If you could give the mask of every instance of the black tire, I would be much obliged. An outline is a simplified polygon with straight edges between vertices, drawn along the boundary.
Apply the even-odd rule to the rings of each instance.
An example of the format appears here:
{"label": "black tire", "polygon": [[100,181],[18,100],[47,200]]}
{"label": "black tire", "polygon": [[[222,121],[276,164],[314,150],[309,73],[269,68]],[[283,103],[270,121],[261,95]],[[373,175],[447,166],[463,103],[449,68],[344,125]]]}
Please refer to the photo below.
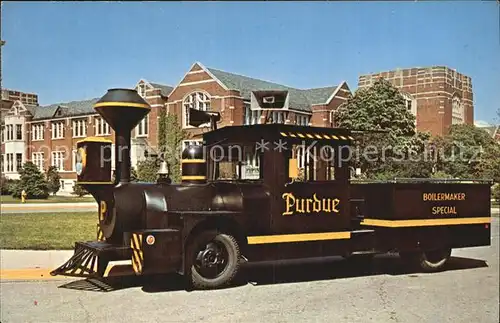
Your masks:
{"label": "black tire", "polygon": [[[214,231],[207,231],[200,234],[191,241],[187,247],[186,260],[186,276],[191,287],[195,289],[215,289],[225,287],[231,284],[239,271],[241,254],[240,248],[237,241],[232,235]],[[216,276],[207,275],[214,272]],[[218,262],[223,257],[223,263]],[[215,253],[215,260],[212,260]],[[217,265],[212,263],[217,261]]]}
{"label": "black tire", "polygon": [[400,252],[400,256],[402,260],[413,267],[415,267],[424,272],[437,272],[443,270],[448,262],[451,256],[451,248],[440,248],[440,249],[412,252]]}

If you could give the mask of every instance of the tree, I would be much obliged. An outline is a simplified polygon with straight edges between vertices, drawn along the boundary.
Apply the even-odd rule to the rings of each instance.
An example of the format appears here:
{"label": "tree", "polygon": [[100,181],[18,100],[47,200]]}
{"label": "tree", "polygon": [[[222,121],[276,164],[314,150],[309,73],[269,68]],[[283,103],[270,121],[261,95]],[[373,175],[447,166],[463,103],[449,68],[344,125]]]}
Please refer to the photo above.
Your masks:
{"label": "tree", "polygon": [[160,163],[158,158],[154,157],[150,157],[145,159],[138,162],[137,167],[137,178],[139,181],[148,182],[156,182],[157,178],[157,171],[158,173]]}
{"label": "tree", "polygon": [[77,197],[82,197],[90,193],[82,186],[78,184],[76,184],[73,186],[73,190],[72,194],[79,196]]}
{"label": "tree", "polygon": [[59,190],[61,185],[60,182],[61,178],[57,169],[58,168],[54,166],[50,166],[47,171],[46,176],[48,184],[49,189],[49,193],[50,191],[54,196]]}
{"label": "tree", "polygon": [[13,193],[15,186],[19,181],[20,180],[8,179],[2,174],[1,177],[0,182],[1,180],[0,186],[1,184],[1,195],[10,195]]}
{"label": "tree", "polygon": [[467,124],[451,125],[449,132],[445,136],[436,138],[434,143],[439,152],[437,162],[437,170],[445,172],[456,178],[487,178],[500,182],[500,147],[490,135],[485,131],[473,125]]}
{"label": "tree", "polygon": [[432,164],[427,157],[427,142],[430,136],[429,134],[416,132],[415,125],[415,117],[406,107],[405,100],[399,90],[383,79],[378,79],[372,87],[360,89],[334,112],[336,126],[353,130],[367,131],[360,135],[355,135],[354,151],[352,156],[353,166],[361,168],[365,177],[375,179],[385,179],[397,177],[428,177],[432,172]]}
{"label": "tree", "polygon": [[23,166],[18,172],[20,175],[20,179],[19,183],[15,187],[13,193],[13,197],[20,198],[22,190],[25,190],[28,199],[32,198],[37,199],[44,199],[48,198],[49,194],[49,190],[48,183],[43,174],[39,171],[38,167],[31,162],[26,162]]}
{"label": "tree", "polygon": [[[130,180],[131,182],[135,182],[139,179],[138,178],[137,172],[134,167],[131,167],[130,172]],[[114,182],[116,178],[116,175],[114,171],[112,174],[112,182]]]}
{"label": "tree", "polygon": [[166,109],[161,109],[159,115],[159,122],[158,143],[160,159],[164,160],[169,164],[170,177],[173,182],[180,182],[180,156],[182,144],[182,141],[187,138],[187,134],[178,123],[177,115],[173,114],[167,114]]}

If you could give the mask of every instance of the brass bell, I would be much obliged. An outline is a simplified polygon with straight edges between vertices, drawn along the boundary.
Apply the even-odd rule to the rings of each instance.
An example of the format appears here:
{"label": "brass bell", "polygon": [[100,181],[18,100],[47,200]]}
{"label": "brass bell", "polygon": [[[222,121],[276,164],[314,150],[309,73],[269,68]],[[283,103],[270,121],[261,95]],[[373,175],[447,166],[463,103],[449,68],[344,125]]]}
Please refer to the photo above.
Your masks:
{"label": "brass bell", "polygon": [[158,175],[168,177],[169,173],[169,170],[168,165],[166,161],[162,161],[160,164],[160,167],[157,173]]}

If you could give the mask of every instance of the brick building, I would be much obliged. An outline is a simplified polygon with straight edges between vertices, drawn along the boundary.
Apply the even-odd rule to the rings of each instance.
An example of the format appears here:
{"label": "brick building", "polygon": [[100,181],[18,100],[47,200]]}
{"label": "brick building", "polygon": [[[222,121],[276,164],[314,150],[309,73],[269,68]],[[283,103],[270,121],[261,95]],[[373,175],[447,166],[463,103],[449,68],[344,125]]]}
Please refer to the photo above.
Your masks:
{"label": "brick building", "polygon": [[1,158],[0,162],[2,172],[6,177],[16,179],[19,177],[17,171],[26,160],[26,122],[28,115],[27,110],[35,108],[38,104],[38,97],[36,94],[6,89],[2,89],[1,94]]}
{"label": "brick building", "polygon": [[[25,161],[31,161],[43,171],[47,170],[48,166],[56,166],[61,176],[61,193],[71,194],[76,177],[74,165],[76,142],[87,136],[95,136],[107,138],[114,141],[113,131],[109,126],[95,111],[92,107],[98,98],[54,104],[46,106],[32,105],[23,100],[23,96],[19,95],[15,97],[10,96],[10,100],[2,100],[3,115],[5,115],[2,125],[2,174],[11,179],[18,179],[20,175],[17,171]],[[131,151],[132,165],[136,165],[137,161],[143,156],[145,151],[151,151],[157,142],[157,130],[149,131],[156,128],[156,123],[152,117],[158,116],[155,108],[159,105],[153,104],[153,110],[151,114],[141,121],[139,125],[133,130]],[[135,85],[139,93],[149,101],[160,100],[165,100],[172,87],[142,80]],[[146,91],[152,94],[146,98]]]}
{"label": "brick building", "polygon": [[[307,125],[328,127],[332,126],[332,112],[350,96],[351,92],[346,82],[342,82],[338,85],[311,89],[299,89],[206,67],[199,63],[194,63],[175,88],[141,79],[135,87],[139,94],[148,101],[152,108],[150,112],[133,131],[131,152],[132,166],[145,156],[145,152],[151,153],[157,149],[158,137],[158,121],[160,108],[177,115],[179,124],[185,129],[190,139],[184,141],[184,146],[190,143],[201,144],[200,134],[210,130],[209,124],[197,128],[189,127],[186,112],[188,107],[204,110],[217,111],[222,114],[218,127],[237,125],[263,123],[277,123]],[[114,140],[114,135],[109,126],[93,109],[93,105],[99,98],[54,104],[48,106],[28,105],[16,100],[16,109],[9,107],[9,113],[23,116],[23,141],[21,165],[28,159],[45,171],[49,165],[57,166],[61,175],[61,192],[71,193],[76,177],[74,166],[76,142],[86,136],[100,136]],[[8,178],[18,178],[17,168],[1,169]],[[249,171],[252,166],[257,167],[256,160],[248,156]],[[3,155],[2,160],[8,157]]]}
{"label": "brick building", "polygon": [[473,95],[471,78],[447,67],[441,66],[432,66],[434,67],[399,69],[366,75],[360,75],[357,87],[362,88],[370,86],[375,80],[381,77],[387,80],[400,90],[407,101],[407,106],[416,117],[416,126],[419,131],[427,131],[434,135],[444,135],[451,124],[473,124],[474,116]]}
{"label": "brick building", "polygon": [[194,136],[209,129],[209,125],[195,129],[189,126],[186,113],[188,107],[221,112],[221,120],[218,127],[237,125],[246,125],[260,123],[273,123],[294,124],[327,127],[332,125],[332,112],[350,96],[351,92],[346,82],[342,82],[338,85],[319,88],[305,89],[298,89],[245,76],[226,72],[217,69],[204,67],[201,63],[195,63],[172,91],[166,102],[167,112],[176,114],[181,125],[190,135]]}

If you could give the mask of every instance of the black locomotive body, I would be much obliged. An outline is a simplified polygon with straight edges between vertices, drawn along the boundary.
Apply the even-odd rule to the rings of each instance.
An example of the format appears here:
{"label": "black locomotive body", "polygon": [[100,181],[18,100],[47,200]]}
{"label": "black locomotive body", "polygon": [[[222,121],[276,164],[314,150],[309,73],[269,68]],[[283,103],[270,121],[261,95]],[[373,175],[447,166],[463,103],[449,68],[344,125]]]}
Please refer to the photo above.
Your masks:
{"label": "black locomotive body", "polygon": [[[395,182],[351,182],[350,177],[348,148],[353,138],[348,130],[271,124],[227,127],[205,133],[202,146],[191,146],[181,153],[182,183],[173,185],[163,173],[156,183],[130,182],[130,131],[149,111],[149,105],[132,90],[115,89],[109,91],[94,107],[116,132],[115,149],[116,178],[111,182],[111,142],[97,138],[87,138],[78,143],[77,171],[79,184],[84,186],[95,198],[99,205],[98,240],[89,242],[76,242],[74,256],[51,274],[82,276],[104,276],[108,262],[116,260],[130,260],[135,273],[139,275],[175,272],[182,274],[197,288],[213,288],[229,284],[236,274],[242,262],[341,255],[347,258],[369,258],[375,254],[396,250],[404,258],[426,270],[439,270],[444,266],[454,248],[490,245],[490,181],[455,182],[434,182],[427,180],[402,180]],[[256,161],[252,178],[245,178],[248,165],[243,159],[251,155]],[[215,124],[215,116],[193,111],[192,122],[207,116]],[[300,175],[298,165],[301,161],[304,173]]]}

